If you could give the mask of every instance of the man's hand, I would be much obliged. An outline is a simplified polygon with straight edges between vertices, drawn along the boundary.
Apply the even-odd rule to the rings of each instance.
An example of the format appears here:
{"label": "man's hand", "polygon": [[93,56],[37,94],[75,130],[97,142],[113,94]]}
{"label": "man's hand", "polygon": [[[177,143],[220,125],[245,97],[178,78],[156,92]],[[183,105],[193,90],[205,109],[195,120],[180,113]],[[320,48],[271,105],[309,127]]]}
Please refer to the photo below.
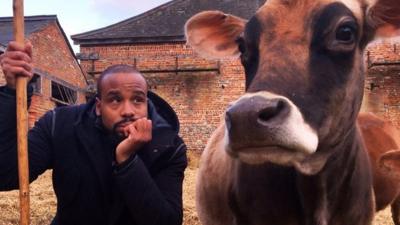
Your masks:
{"label": "man's hand", "polygon": [[116,160],[118,164],[122,163],[126,160],[146,143],[152,139],[152,121],[146,118],[141,118],[128,125],[124,129],[124,133],[126,137],[116,148]]}
{"label": "man's hand", "polygon": [[32,46],[29,41],[22,45],[14,41],[11,41],[8,46],[5,53],[0,56],[0,65],[2,68],[8,87],[12,89],[16,89],[16,77],[21,76],[28,77],[29,81],[33,77],[32,54]]}

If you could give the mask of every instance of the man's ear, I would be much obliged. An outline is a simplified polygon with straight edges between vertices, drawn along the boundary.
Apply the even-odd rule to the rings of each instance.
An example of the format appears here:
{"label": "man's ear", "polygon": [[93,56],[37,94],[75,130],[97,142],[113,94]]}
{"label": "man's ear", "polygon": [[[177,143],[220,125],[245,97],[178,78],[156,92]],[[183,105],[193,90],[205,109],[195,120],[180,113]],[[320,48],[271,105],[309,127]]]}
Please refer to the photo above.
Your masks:
{"label": "man's ear", "polygon": [[218,11],[205,11],[195,15],[188,20],[185,25],[185,35],[187,40],[187,44],[191,46],[195,51],[204,57],[212,59],[231,58],[238,57],[240,53],[236,41],[239,36],[243,33],[246,22],[245,20],[235,16]]}
{"label": "man's ear", "polygon": [[376,0],[375,4],[370,7],[367,13],[367,21],[369,25],[376,31],[377,36],[386,37],[391,37],[400,35],[400,0]]}
{"label": "man's ear", "polygon": [[101,100],[97,97],[96,98],[96,99],[95,108],[96,106],[95,111],[97,116],[100,116],[101,114],[101,109],[100,111],[101,105]]}

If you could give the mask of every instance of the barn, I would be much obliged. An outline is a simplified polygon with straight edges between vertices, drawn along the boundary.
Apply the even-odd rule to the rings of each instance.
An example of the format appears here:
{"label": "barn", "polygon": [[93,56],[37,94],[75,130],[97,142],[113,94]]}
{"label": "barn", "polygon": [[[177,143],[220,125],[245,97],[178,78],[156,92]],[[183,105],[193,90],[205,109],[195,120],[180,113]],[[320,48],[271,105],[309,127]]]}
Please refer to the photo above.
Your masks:
{"label": "barn", "polygon": [[[35,121],[43,115],[47,111],[55,107],[83,103],[86,101],[86,93],[87,83],[85,75],[78,62],[63,30],[56,16],[54,15],[47,15],[43,16],[31,16],[25,17],[25,38],[29,40],[34,47],[33,53],[34,63],[34,76],[31,81],[34,91],[31,106],[29,109],[29,126],[32,127]],[[0,20],[0,55],[4,52],[9,41],[13,40],[13,22],[12,17],[2,17]],[[0,70],[0,85],[4,85],[5,81],[2,73]]]}
{"label": "barn", "polygon": [[[149,82],[151,90],[165,98],[177,112],[181,123],[181,133],[190,150],[200,152],[204,147],[208,138],[221,120],[221,116],[228,104],[244,92],[244,72],[238,60],[205,60],[196,55],[185,43],[183,26],[188,18],[198,12],[212,9],[224,11],[248,19],[265,0],[174,0],[146,12],[112,25],[72,36],[74,43],[80,45],[80,52],[77,56],[92,85],[103,69],[109,65],[122,63],[134,65],[145,75]],[[377,42],[371,46],[366,54],[366,63],[370,74],[367,78],[363,110],[376,112],[381,116],[392,121],[400,127],[400,66],[400,41],[392,40],[388,42]]]}
{"label": "barn", "polygon": [[377,114],[381,117],[391,121],[398,127],[400,128],[400,38],[395,39],[385,40],[379,40],[369,45],[365,54],[365,64],[368,70],[368,75],[366,78],[364,98],[364,102],[362,110],[367,111],[371,111]]}

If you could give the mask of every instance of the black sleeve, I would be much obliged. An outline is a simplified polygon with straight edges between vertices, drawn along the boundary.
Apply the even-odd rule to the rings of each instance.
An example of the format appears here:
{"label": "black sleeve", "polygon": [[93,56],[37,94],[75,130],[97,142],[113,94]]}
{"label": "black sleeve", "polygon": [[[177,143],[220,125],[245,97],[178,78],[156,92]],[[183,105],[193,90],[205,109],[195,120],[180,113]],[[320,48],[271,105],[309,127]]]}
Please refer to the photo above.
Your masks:
{"label": "black sleeve", "polygon": [[143,162],[139,156],[134,156],[127,165],[117,171],[116,178],[117,184],[128,207],[130,214],[138,225],[181,225],[183,216],[182,195],[182,187],[184,176],[184,171],[187,165],[186,147],[181,139],[177,137],[176,145],[171,151],[171,155],[167,159],[166,166],[157,174],[152,178]]}
{"label": "black sleeve", "polygon": [[[0,87],[0,191],[10,190],[18,188],[18,174],[16,124],[16,105],[15,90],[12,90],[6,87]],[[51,158],[50,150],[51,148],[51,143],[50,127],[52,119],[51,113],[47,113],[44,117],[42,117],[28,133],[28,153],[29,161],[30,183],[34,180],[50,166]],[[28,95],[31,96],[32,91],[28,89]]]}

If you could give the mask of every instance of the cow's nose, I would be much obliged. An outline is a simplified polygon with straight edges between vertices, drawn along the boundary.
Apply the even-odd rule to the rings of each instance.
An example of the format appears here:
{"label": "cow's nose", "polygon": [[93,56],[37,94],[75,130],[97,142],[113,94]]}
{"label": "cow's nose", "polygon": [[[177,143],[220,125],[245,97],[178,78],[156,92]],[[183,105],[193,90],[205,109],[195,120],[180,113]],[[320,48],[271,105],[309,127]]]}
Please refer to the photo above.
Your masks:
{"label": "cow's nose", "polygon": [[267,98],[260,96],[253,96],[249,98],[243,98],[227,109],[225,117],[226,127],[231,138],[238,138],[242,139],[249,135],[253,138],[257,138],[258,135],[263,136],[272,130],[280,124],[285,122],[289,115],[290,109],[289,103],[284,98]]}
{"label": "cow's nose", "polygon": [[287,117],[289,111],[289,107],[287,102],[283,99],[273,99],[265,101],[264,100],[264,104],[261,110],[258,110],[257,115],[258,115],[257,120],[257,122],[263,125],[268,125],[268,123],[275,122],[279,122],[280,119],[285,119],[285,117]]}
{"label": "cow's nose", "polygon": [[226,125],[228,126],[228,130],[233,124],[242,125],[260,125],[264,126],[273,123],[279,122],[279,120],[284,120],[288,116],[289,112],[289,106],[286,100],[280,98],[268,99],[264,97],[258,96],[248,98],[239,100],[237,103],[228,108],[226,112]]}
{"label": "cow's nose", "polygon": [[[300,153],[299,155],[295,154],[293,159],[297,157],[303,157],[303,154],[311,154],[315,152],[318,146],[318,137],[315,131],[304,121],[303,116],[295,104],[283,96],[278,96],[268,92],[262,93],[247,94],[243,96],[230,107],[227,109],[225,119],[226,123],[224,139],[225,150],[232,156],[241,158],[243,162],[256,162],[265,160],[281,164],[285,164],[290,157],[291,151]],[[283,154],[280,156],[281,149]]]}

